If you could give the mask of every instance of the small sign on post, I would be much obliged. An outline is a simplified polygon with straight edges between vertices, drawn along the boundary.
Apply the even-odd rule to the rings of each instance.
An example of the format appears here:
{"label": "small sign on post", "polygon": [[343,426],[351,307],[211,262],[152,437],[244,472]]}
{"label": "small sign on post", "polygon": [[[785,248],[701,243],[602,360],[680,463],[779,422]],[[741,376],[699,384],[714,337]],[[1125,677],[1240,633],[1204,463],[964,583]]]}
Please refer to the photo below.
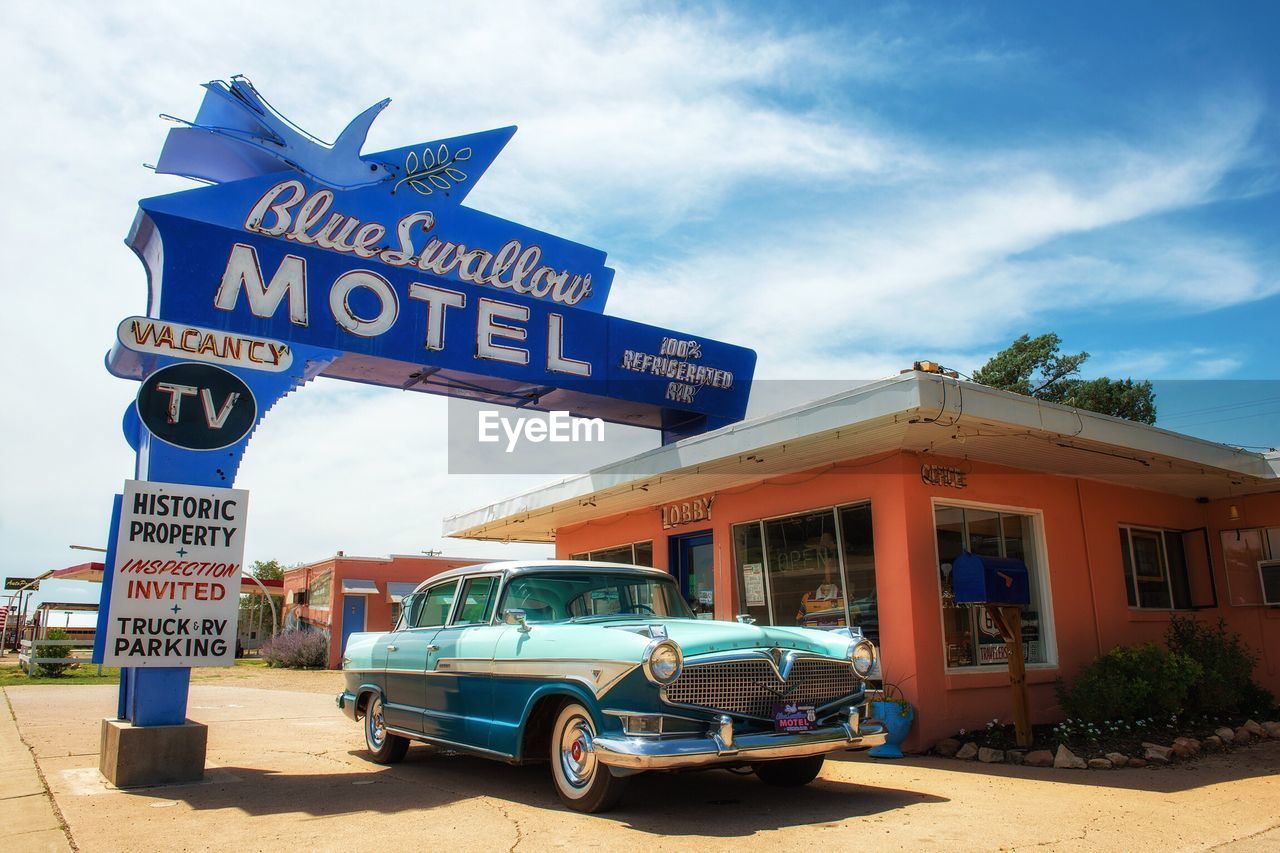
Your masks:
{"label": "small sign on post", "polygon": [[103,661],[106,665],[132,667],[232,666],[234,658],[248,491],[142,481],[126,481],[116,548]]}

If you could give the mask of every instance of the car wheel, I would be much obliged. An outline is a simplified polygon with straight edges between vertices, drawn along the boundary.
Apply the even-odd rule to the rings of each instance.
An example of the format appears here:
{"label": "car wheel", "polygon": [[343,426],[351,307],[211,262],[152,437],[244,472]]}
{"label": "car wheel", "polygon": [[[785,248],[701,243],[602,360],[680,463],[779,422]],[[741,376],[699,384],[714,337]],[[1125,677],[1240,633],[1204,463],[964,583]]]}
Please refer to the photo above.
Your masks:
{"label": "car wheel", "polygon": [[817,777],[824,763],[825,756],[820,755],[809,757],[777,760],[755,764],[752,768],[760,780],[768,785],[779,787],[799,787],[807,784]]}
{"label": "car wheel", "polygon": [[579,703],[569,703],[559,713],[553,726],[551,737],[550,761],[553,780],[560,799],[573,810],[589,813],[598,813],[613,808],[621,798],[628,780],[624,777],[615,777],[608,767],[598,761],[591,748],[596,734],[590,713]]}
{"label": "car wheel", "polygon": [[401,761],[405,756],[410,743],[408,739],[390,732],[386,728],[383,713],[383,706],[381,698],[375,695],[369,700],[364,719],[364,732],[367,749],[375,762],[382,764],[391,764]]}

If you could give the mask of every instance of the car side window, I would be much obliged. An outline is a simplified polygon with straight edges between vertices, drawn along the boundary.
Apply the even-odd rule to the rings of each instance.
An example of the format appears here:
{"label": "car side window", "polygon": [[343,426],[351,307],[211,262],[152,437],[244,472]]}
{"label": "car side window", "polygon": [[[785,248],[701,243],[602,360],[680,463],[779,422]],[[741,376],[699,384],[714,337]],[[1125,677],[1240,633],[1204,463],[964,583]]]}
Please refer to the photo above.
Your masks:
{"label": "car side window", "polygon": [[495,596],[498,578],[494,577],[481,577],[468,580],[465,586],[459,611],[453,623],[455,625],[464,625],[483,624],[489,621],[491,609]]}
{"label": "car side window", "polygon": [[538,583],[537,576],[529,577],[518,576],[509,581],[502,606],[504,610],[513,609],[521,609],[525,611],[527,619],[531,622],[553,621],[566,618],[570,615],[565,612],[563,606],[557,607],[555,600],[544,586]]}
{"label": "car side window", "polygon": [[424,594],[418,593],[412,593],[403,597],[399,607],[399,611],[393,629],[398,631],[414,625],[420,612]]}
{"label": "car side window", "polygon": [[428,627],[443,626],[446,622],[454,601],[459,581],[455,581],[434,587],[422,594],[423,600],[416,619],[412,623],[414,627]]}

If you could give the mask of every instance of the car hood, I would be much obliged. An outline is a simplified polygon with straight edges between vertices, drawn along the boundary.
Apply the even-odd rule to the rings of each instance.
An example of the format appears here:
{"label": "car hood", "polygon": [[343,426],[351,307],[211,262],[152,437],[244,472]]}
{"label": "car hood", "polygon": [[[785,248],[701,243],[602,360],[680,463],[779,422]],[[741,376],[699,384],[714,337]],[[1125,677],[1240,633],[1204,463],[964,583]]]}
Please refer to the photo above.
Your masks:
{"label": "car hood", "polygon": [[651,635],[655,627],[660,626],[666,630],[667,636],[678,644],[686,658],[709,653],[760,648],[779,648],[844,658],[850,639],[814,629],[754,625],[735,622],[689,619],[656,619],[640,624],[610,625],[606,627]]}

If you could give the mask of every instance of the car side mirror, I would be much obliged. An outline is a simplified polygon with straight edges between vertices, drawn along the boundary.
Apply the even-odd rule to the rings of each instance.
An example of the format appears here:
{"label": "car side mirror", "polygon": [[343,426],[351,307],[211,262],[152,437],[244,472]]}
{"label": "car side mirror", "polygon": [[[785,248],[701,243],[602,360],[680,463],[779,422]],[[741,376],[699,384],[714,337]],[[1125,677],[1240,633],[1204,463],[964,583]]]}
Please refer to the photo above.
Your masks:
{"label": "car side mirror", "polygon": [[528,633],[531,629],[527,622],[526,613],[524,609],[509,609],[504,611],[503,616],[503,622],[507,625],[518,626],[518,630],[523,633]]}
{"label": "car side mirror", "polygon": [[740,624],[756,624],[757,620],[752,616],[748,614],[738,614],[735,618]]}

